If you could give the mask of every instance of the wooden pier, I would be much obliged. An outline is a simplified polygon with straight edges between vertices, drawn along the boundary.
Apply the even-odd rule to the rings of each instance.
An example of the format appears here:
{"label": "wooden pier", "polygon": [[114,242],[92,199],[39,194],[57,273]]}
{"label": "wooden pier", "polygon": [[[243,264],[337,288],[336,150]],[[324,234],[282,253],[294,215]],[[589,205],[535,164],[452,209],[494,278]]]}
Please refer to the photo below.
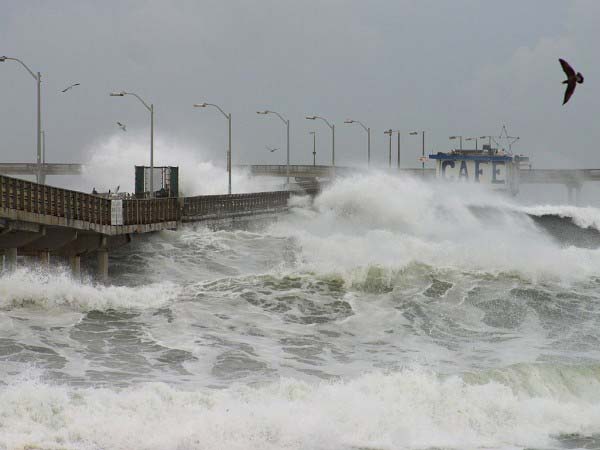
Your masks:
{"label": "wooden pier", "polygon": [[79,273],[81,255],[97,252],[98,256],[99,278],[106,279],[108,272],[108,251],[129,243],[132,234],[146,233],[178,228],[183,222],[195,222],[285,211],[292,191],[263,192],[244,194],[198,196],[193,197],[141,199],[133,198],[109,198],[45,185],[0,175],[0,249],[4,254],[5,266],[16,267],[17,255],[37,256],[43,264],[47,264],[51,255],[68,258],[75,274]]}

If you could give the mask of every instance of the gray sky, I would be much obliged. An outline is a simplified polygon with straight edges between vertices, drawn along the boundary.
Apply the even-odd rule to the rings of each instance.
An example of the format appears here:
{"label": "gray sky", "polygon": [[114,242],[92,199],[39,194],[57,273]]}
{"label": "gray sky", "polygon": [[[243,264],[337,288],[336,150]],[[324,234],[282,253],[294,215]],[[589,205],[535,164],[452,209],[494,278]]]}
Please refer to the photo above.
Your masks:
{"label": "gray sky", "polygon": [[[483,1],[468,0],[430,1],[257,0],[253,1],[49,1],[3,0],[0,18],[0,54],[18,57],[43,74],[43,120],[48,136],[47,159],[51,162],[81,162],[119,131],[114,122],[126,122],[129,131],[122,144],[148,142],[148,114],[134,98],[109,98],[108,91],[124,89],[135,92],[156,106],[156,163],[176,164],[174,146],[198,149],[198,160],[212,160],[223,165],[226,145],[226,122],[216,111],[192,109],[193,102],[212,101],[233,113],[234,163],[283,163],[284,151],[269,153],[264,145],[286,148],[284,126],[274,117],[256,116],[256,109],[275,109],[291,119],[292,163],[312,162],[310,130],[317,129],[318,161],[327,164],[330,156],[330,133],[324,124],[304,120],[306,114],[321,114],[337,124],[337,164],[362,164],[366,159],[366,135],[358,126],[343,125],[344,118],[359,119],[372,128],[372,159],[377,166],[387,162],[387,139],[382,132],[388,128],[427,130],[427,151],[450,149],[449,134],[476,136],[499,133],[503,123],[522,141],[513,149],[531,155],[535,167],[600,167],[599,79],[600,1]],[[0,64],[0,87],[2,106],[0,111],[1,155],[3,161],[35,160],[35,81],[15,63]],[[586,77],[569,104],[562,106],[563,77],[557,58],[562,56]],[[417,167],[421,140],[407,135],[402,140],[403,164]],[[64,94],[58,91],[75,81],[82,85]]]}

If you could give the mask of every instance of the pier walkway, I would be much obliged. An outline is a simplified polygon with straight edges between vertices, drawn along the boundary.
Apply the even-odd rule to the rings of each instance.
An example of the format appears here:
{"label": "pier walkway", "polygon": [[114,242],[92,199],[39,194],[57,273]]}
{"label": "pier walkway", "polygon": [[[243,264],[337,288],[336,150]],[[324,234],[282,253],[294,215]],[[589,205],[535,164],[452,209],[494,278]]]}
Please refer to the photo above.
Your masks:
{"label": "pier walkway", "polygon": [[294,193],[290,191],[263,192],[244,194],[197,196],[193,197],[141,199],[134,198],[114,199],[45,185],[0,175],[0,249],[4,254],[5,266],[15,267],[18,255],[37,256],[43,264],[49,264],[50,255],[68,258],[74,273],[80,273],[80,256],[94,252],[98,253],[99,278],[106,279],[108,272],[108,251],[129,243],[132,234],[145,233],[177,228],[183,222],[195,222],[277,212],[287,209],[288,200]]}

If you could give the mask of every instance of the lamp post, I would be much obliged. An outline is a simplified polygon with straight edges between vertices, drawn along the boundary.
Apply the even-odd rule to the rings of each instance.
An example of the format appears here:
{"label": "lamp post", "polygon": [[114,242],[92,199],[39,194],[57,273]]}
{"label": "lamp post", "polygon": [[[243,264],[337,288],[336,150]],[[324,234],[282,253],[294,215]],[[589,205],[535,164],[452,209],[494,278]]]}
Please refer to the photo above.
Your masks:
{"label": "lamp post", "polygon": [[204,108],[208,106],[211,106],[219,110],[228,121],[228,141],[227,160],[228,182],[228,194],[232,194],[232,183],[231,164],[232,136],[231,117],[231,113],[225,113],[222,108],[215,104],[209,103],[201,103],[199,104],[194,104],[193,107],[199,107]]}
{"label": "lamp post", "polygon": [[153,182],[154,176],[154,108],[153,104],[148,105],[141,97],[136,94],[131,92],[122,91],[120,92],[112,92],[108,95],[115,97],[122,97],[127,95],[131,95],[137,98],[144,106],[150,113],[150,170],[150,198],[154,197],[154,186]]}
{"label": "lamp post", "polygon": [[370,128],[365,126],[362,122],[356,120],[350,119],[348,119],[343,122],[346,124],[351,124],[356,123],[360,125],[367,133],[368,141],[368,148],[367,146],[368,154],[368,167],[370,168],[371,145],[371,139]]}
{"label": "lamp post", "polygon": [[390,146],[389,154],[390,152],[389,161],[389,166],[391,169],[391,149],[392,133],[397,133],[397,169],[400,169],[400,152],[401,154],[400,139],[401,131],[399,130],[394,130],[390,129],[386,131],[385,130],[384,134],[389,134],[390,138],[389,148]]}
{"label": "lamp post", "polygon": [[316,166],[316,132],[314,131],[310,131],[309,134],[313,136],[313,166]]}
{"label": "lamp post", "polygon": [[475,142],[475,146],[476,144],[475,150],[478,150],[478,138],[476,137],[469,137],[465,138],[465,141],[472,141],[474,140]]}
{"label": "lamp post", "polygon": [[391,170],[392,159],[391,155],[392,149],[392,139],[393,131],[390,127],[390,129],[384,132],[384,134],[389,135],[389,151],[388,166]]}
{"label": "lamp post", "polygon": [[[422,135],[422,169],[424,175],[424,171],[425,145],[425,131],[421,131]],[[419,131],[412,131],[414,132],[409,132],[409,135],[418,135],[419,133]]]}
{"label": "lamp post", "polygon": [[2,56],[0,58],[0,62],[4,62],[8,60],[17,62],[23,66],[32,77],[36,80],[37,88],[37,166],[38,170],[37,177],[37,182],[41,184],[45,184],[45,177],[42,168],[42,141],[41,118],[41,72],[34,73],[24,62],[17,58]]}
{"label": "lamp post", "polygon": [[488,141],[488,145],[491,150],[491,144],[493,137],[491,136],[480,136],[480,139],[486,139],[487,137]]}
{"label": "lamp post", "polygon": [[287,140],[286,170],[287,186],[289,190],[290,178],[290,121],[285,119],[282,115],[274,111],[266,110],[264,111],[257,111],[257,114],[261,115],[274,114],[279,117],[280,120],[286,125]]}
{"label": "lamp post", "polygon": [[451,140],[460,139],[460,150],[464,149],[463,148],[462,144],[463,136],[450,136],[449,139]]}
{"label": "lamp post", "polygon": [[314,120],[319,119],[323,121],[328,125],[332,132],[332,166],[335,167],[335,125],[330,123],[328,120],[320,116],[314,115],[312,116],[306,116],[307,121],[308,120]]}
{"label": "lamp post", "polygon": [[400,142],[400,134],[401,134],[400,130],[397,130],[397,168],[399,171],[401,167],[400,160],[401,149]]}

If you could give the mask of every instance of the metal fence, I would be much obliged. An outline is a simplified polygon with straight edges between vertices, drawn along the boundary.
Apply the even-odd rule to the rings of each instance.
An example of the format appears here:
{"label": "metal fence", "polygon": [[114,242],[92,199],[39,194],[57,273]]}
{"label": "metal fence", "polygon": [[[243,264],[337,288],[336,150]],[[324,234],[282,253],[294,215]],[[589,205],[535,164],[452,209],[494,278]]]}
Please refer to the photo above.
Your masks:
{"label": "metal fence", "polygon": [[273,192],[266,192],[242,194],[224,195],[213,195],[190,197],[185,197],[182,215],[182,220],[190,220],[200,217],[221,217],[238,213],[250,213],[254,212],[281,209],[286,207],[290,196],[290,191],[275,191]]}
{"label": "metal fence", "polygon": [[176,221],[180,220],[180,208],[178,198],[162,198],[158,199],[129,199],[123,200],[123,225],[147,224],[171,221]]}
{"label": "metal fence", "polygon": [[99,224],[110,224],[110,200],[105,198],[79,192],[43,185],[28,181],[0,175],[0,207],[37,214],[46,215],[63,218],[70,220],[79,220]]}
{"label": "metal fence", "polygon": [[[186,220],[199,220],[206,218],[222,217],[263,211],[280,210],[286,207],[290,196],[290,191],[276,191],[244,194],[199,196],[182,198],[128,199],[117,200],[122,204],[122,225],[148,224]],[[113,200],[100,196],[43,185],[28,181],[0,175],[0,208],[41,215],[63,218],[67,220],[78,220],[101,225],[117,225],[111,222],[111,204]],[[37,221],[35,216],[23,220]]]}

